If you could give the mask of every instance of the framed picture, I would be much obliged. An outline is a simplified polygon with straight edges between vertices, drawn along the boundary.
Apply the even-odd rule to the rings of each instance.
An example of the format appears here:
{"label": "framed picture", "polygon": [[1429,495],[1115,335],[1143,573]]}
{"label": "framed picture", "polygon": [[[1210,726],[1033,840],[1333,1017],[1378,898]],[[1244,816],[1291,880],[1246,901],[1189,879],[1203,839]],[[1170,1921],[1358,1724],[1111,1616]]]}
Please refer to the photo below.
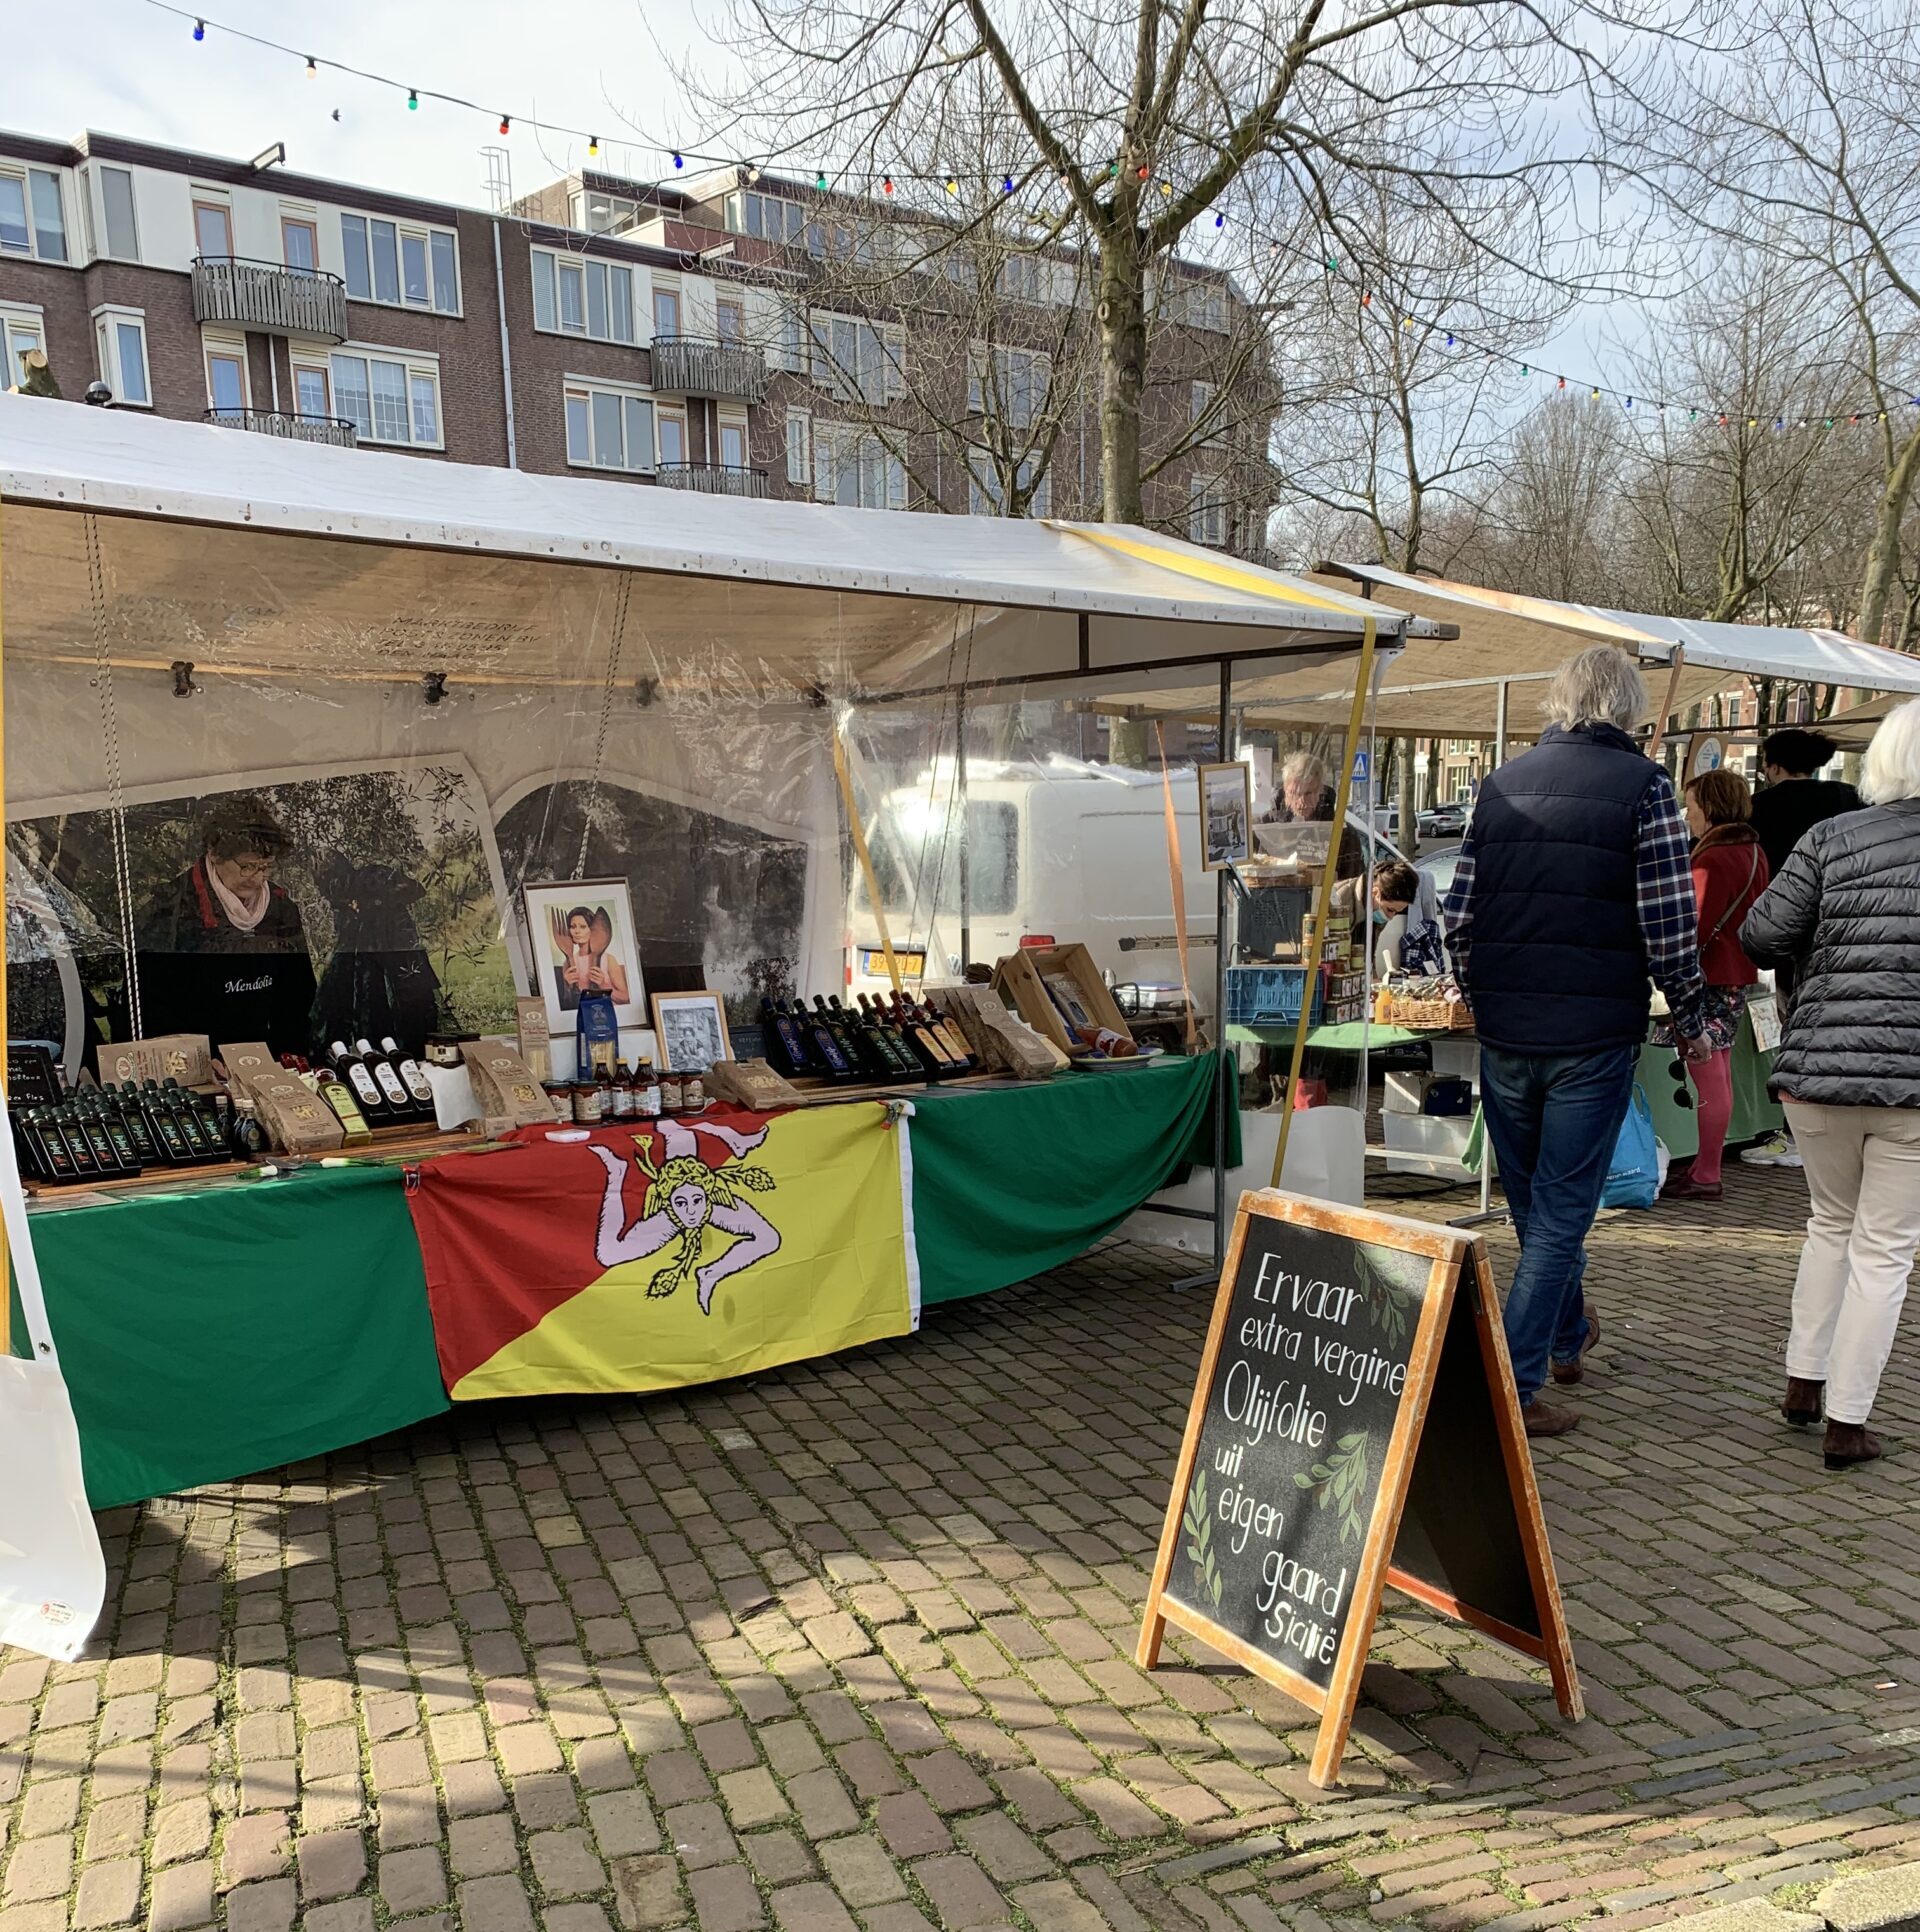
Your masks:
{"label": "framed picture", "polygon": [[652,1008],[656,1040],[662,1069],[677,1072],[703,1072],[716,1063],[732,1057],[722,996],[712,990],[654,994]]}
{"label": "framed picture", "polygon": [[530,948],[551,1036],[575,1033],[582,992],[603,991],[612,994],[617,1025],[624,1029],[647,1026],[646,999],[627,882],[623,879],[529,883],[523,893]]}
{"label": "framed picture", "polygon": [[1247,764],[1240,762],[1200,765],[1197,770],[1201,812],[1203,866],[1208,872],[1246,861],[1250,856],[1251,823],[1251,773]]}

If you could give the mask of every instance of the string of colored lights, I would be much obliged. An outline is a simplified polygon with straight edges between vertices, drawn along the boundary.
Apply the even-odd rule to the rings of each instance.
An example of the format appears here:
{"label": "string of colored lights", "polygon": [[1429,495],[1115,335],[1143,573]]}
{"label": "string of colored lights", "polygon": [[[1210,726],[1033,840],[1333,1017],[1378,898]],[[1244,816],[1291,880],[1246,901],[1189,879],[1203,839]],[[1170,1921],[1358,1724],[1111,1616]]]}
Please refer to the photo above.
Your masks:
{"label": "string of colored lights", "polygon": [[[144,0],[144,4],[191,24],[193,41],[204,42],[209,30],[303,62],[310,79],[324,69],[405,94],[407,110],[417,112],[423,100],[495,118],[502,137],[519,129],[586,141],[589,159],[600,156],[600,133],[536,116],[491,108],[467,97],[410,83],[218,21],[168,0]],[[1765,414],[1742,404],[1733,408],[1654,397],[1548,368],[1429,317],[1402,311],[1399,329],[1443,337],[1445,346],[1516,368],[1522,378],[1545,378],[1560,392],[1582,389],[1592,398],[1619,401],[1626,412],[1659,418],[1684,409],[1690,425],[1708,417],[1716,427],[1730,427],[1742,418],[1749,429],[1761,427]],[[1770,424],[1775,431],[1857,427],[1886,421],[1890,412],[1875,398],[1863,409],[1822,410],[1812,415],[1774,413]],[[672,147],[643,135],[636,144],[668,157],[673,173],[662,173],[656,185],[667,183],[690,162],[744,169],[750,180],[759,177],[763,163],[733,154]],[[900,181],[940,186],[949,197],[959,198],[964,177],[958,170],[922,170],[903,166],[881,174],[876,186],[883,197],[892,198]],[[1342,268],[1338,256],[1326,255],[1317,264],[1330,284],[1350,291],[1362,317],[1379,318],[1374,289]],[[1035,164],[1024,162],[1020,170],[998,170],[1000,195],[1012,198],[1026,181],[1065,178]],[[1137,181],[1155,181],[1162,199],[1172,199],[1174,181],[1142,161],[1131,164]],[[1269,255],[1286,252],[1305,262],[1313,259],[1295,244],[1255,235],[1267,242]],[[1090,179],[1118,179],[1124,163],[1116,157],[1089,170]],[[835,191],[835,179],[825,168],[814,169],[814,188],[823,194]],[[1216,209],[1211,224],[1217,233],[1228,229],[1228,215]],[[1920,393],[1908,394],[1906,406],[1920,411]],[[860,192],[871,193],[876,185],[870,176]],[[995,170],[986,170],[980,179],[991,185]]]}

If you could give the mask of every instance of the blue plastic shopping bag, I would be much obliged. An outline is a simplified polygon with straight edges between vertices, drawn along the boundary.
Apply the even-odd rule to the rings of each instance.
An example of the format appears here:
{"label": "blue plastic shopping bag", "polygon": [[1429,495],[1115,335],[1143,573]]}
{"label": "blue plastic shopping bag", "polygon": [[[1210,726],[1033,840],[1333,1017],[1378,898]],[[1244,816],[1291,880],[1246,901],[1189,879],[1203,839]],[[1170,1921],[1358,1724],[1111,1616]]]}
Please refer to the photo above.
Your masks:
{"label": "blue plastic shopping bag", "polygon": [[1660,1183],[1657,1141],[1649,1105],[1643,1088],[1636,1083],[1628,1111],[1618,1137],[1600,1202],[1606,1208],[1652,1208],[1657,1197]]}

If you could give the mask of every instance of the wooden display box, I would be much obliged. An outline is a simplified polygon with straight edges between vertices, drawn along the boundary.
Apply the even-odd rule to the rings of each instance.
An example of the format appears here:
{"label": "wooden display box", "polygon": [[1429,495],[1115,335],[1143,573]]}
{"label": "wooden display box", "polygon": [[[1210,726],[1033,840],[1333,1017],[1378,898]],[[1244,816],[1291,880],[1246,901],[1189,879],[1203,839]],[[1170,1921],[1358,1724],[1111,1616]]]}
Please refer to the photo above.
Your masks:
{"label": "wooden display box", "polygon": [[1082,1057],[1091,1050],[1072,1030],[1043,983],[1048,975],[1062,975],[1069,980],[1090,1022],[1132,1040],[1132,1032],[1085,945],[1075,943],[1051,947],[1023,949],[1000,959],[995,968],[993,987],[1036,1030],[1071,1057]]}

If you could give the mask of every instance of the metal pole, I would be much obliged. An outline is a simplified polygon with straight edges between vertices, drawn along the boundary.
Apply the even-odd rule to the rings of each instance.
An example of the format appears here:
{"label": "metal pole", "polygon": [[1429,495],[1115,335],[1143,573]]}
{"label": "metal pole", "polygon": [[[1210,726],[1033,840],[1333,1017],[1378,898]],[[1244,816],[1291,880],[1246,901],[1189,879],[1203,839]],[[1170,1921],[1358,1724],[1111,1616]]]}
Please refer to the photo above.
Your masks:
{"label": "metal pole", "polygon": [[1509,722],[1509,706],[1510,686],[1507,680],[1501,680],[1497,687],[1496,726],[1492,760],[1492,768],[1498,768],[1505,761]]}
{"label": "metal pole", "polygon": [[960,930],[960,974],[964,981],[971,962],[969,832],[966,699],[965,686],[960,684],[955,693],[957,755],[955,793],[958,810],[958,851]]}
{"label": "metal pole", "polygon": [[[1217,1057],[1213,1171],[1214,1183],[1214,1256],[1216,1265],[1224,1265],[1227,1241],[1227,1153],[1230,1110],[1237,1101],[1237,1061],[1226,1040],[1227,972],[1230,953],[1229,934],[1233,897],[1231,867],[1222,867],[1217,875],[1215,1044]],[[1232,757],[1233,721],[1231,711],[1232,661],[1222,658],[1219,667],[1218,760],[1224,763]]]}

